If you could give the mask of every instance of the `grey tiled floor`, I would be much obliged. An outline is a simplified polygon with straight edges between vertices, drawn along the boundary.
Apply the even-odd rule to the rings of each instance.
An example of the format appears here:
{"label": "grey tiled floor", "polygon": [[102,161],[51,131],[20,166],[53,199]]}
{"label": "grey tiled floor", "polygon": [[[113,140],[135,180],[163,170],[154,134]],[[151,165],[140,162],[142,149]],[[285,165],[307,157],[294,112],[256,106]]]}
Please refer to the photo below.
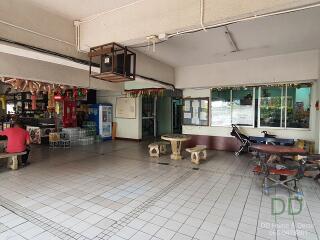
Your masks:
{"label": "grey tiled floor", "polygon": [[[261,193],[261,178],[251,173],[253,160],[248,156],[235,157],[232,153],[213,151],[209,151],[208,160],[197,166],[191,164],[187,154],[183,161],[171,161],[168,154],[157,159],[149,158],[146,143],[116,141],[62,150],[50,150],[45,147],[34,147],[30,159],[33,164],[17,171],[9,171],[2,168],[0,174],[0,239],[33,239],[38,240],[63,239],[108,239],[112,240],[177,239],[213,239],[217,240],[240,239],[244,240],[257,239],[319,239],[320,227],[320,190],[318,185],[308,178],[301,182],[305,197],[299,214],[291,215],[286,211],[278,215],[271,215],[272,199],[276,197],[286,200],[291,196],[286,190],[278,188],[267,197]],[[277,204],[283,203],[277,200]]]}

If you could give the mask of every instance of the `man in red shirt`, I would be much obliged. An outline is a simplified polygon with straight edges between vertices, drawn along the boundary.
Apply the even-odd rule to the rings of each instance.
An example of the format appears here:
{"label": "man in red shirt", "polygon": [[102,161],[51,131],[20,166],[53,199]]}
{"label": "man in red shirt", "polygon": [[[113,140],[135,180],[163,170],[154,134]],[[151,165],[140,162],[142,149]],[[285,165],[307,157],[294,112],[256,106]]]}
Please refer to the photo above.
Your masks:
{"label": "man in red shirt", "polygon": [[28,165],[28,157],[30,150],[29,151],[30,137],[29,132],[25,130],[20,122],[16,122],[12,128],[8,128],[3,131],[0,132],[0,135],[5,136],[8,138],[6,152],[11,153],[17,153],[25,151],[28,152],[24,155],[22,155],[22,165],[24,166]]}

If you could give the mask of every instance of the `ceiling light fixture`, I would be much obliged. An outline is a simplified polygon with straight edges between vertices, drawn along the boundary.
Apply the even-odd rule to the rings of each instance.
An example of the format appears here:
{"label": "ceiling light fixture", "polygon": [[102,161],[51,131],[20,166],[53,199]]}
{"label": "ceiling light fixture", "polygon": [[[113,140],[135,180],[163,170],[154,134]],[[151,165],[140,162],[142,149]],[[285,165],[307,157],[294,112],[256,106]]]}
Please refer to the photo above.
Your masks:
{"label": "ceiling light fixture", "polygon": [[168,34],[164,33],[160,33],[158,36],[158,39],[162,41],[164,41],[168,40]]}
{"label": "ceiling light fixture", "polygon": [[152,44],[153,48],[153,52],[155,52],[155,47],[156,43],[159,39],[158,36],[154,35],[153,35],[146,37],[146,38],[148,42],[148,51],[151,44]]}

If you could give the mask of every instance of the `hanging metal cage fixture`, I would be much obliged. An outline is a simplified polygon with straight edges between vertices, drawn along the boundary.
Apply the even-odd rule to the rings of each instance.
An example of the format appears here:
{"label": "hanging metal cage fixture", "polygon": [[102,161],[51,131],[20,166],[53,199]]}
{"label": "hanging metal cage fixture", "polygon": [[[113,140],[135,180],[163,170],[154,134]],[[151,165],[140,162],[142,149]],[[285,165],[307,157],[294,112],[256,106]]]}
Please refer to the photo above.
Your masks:
{"label": "hanging metal cage fixture", "polygon": [[[136,68],[136,54],[128,49],[128,48],[119,44],[113,42],[111,43],[91,48],[88,55],[90,59],[90,66],[89,75],[94,78],[115,83],[120,82],[131,81],[135,80]],[[93,71],[92,67],[97,67],[101,69],[99,73]]]}

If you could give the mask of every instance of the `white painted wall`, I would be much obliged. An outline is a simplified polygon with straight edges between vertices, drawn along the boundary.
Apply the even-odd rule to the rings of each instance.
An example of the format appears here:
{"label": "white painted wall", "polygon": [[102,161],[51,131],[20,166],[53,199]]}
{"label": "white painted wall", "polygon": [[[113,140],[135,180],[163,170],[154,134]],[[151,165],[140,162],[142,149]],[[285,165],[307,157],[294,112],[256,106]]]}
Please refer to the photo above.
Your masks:
{"label": "white painted wall", "polygon": [[[320,96],[316,93],[317,89],[317,84],[314,84],[312,94],[312,99],[311,104],[312,108],[311,112],[310,129],[303,129],[299,130],[299,129],[294,130],[290,129],[278,129],[262,128],[258,128],[242,127],[241,130],[245,133],[249,135],[259,136],[263,136],[262,131],[266,130],[272,134],[276,134],[279,138],[291,138],[298,139],[315,140],[317,136],[316,130],[316,114],[314,106],[316,99],[316,94],[318,98]],[[183,126],[183,133],[188,134],[202,135],[217,136],[223,136],[230,137],[231,127],[215,127],[207,126],[209,127],[197,126]],[[186,89],[182,92],[184,97],[210,97],[210,89]],[[211,116],[211,110],[210,113]]]}
{"label": "white painted wall", "polygon": [[[319,73],[320,65],[319,63],[320,55],[318,51],[301,52],[284,56],[274,56],[261,59],[252,59],[247,61],[229,62],[218,64],[191,67],[178,69],[176,84],[181,87],[184,86],[183,97],[210,97],[210,90],[209,86],[235,85],[265,83],[295,81],[303,81],[312,79],[316,80],[312,90],[311,115],[310,129],[279,129],[257,128],[241,127],[242,131],[249,135],[262,136],[261,131],[265,130],[282,138],[288,138],[312,140],[316,142],[316,148],[319,149],[319,112],[315,110],[314,105],[320,96],[319,91]],[[183,133],[188,134],[218,136],[230,136],[231,127],[213,127],[183,126]],[[208,88],[186,88],[190,86],[194,87],[205,86]],[[182,84],[183,79],[187,80]]]}
{"label": "white painted wall", "polygon": [[292,54],[280,55],[236,61],[211,64],[195,66],[180,67],[176,68],[175,75],[175,84],[177,88],[192,88],[203,87],[226,86],[253,84],[258,84],[279,82],[296,81],[318,79],[319,75],[319,54],[318,50],[313,50],[311,51],[297,52]]}
{"label": "white painted wall", "polygon": [[136,89],[151,88],[168,88],[168,85],[166,85],[159,83],[146,79],[144,79],[140,77],[136,77],[135,81],[128,81],[124,83],[125,89],[128,90]]}
{"label": "white painted wall", "polygon": [[[315,126],[314,130],[316,138],[315,139],[315,145],[319,153],[320,151],[320,117],[320,113],[319,111],[315,111],[315,116],[316,114],[315,121]],[[318,60],[319,58],[318,65],[319,73],[318,77],[319,81],[319,84],[317,84],[317,88],[315,89],[316,93],[315,95],[316,101],[319,101],[320,95],[320,50],[318,53]]]}
{"label": "white painted wall", "polygon": [[174,68],[168,65],[150,57],[140,52],[136,51],[137,58],[136,69],[136,73],[145,77],[148,77],[156,79],[164,82],[173,84],[175,80],[175,72]]}
{"label": "white painted wall", "polygon": [[142,139],[142,105],[142,100],[140,97],[136,98],[136,118],[134,119],[129,119],[117,118],[115,117],[116,99],[118,97],[123,97],[122,93],[120,92],[104,91],[97,91],[97,102],[100,103],[111,103],[113,106],[113,121],[117,123],[117,131],[116,135],[117,137],[134,139]]}

